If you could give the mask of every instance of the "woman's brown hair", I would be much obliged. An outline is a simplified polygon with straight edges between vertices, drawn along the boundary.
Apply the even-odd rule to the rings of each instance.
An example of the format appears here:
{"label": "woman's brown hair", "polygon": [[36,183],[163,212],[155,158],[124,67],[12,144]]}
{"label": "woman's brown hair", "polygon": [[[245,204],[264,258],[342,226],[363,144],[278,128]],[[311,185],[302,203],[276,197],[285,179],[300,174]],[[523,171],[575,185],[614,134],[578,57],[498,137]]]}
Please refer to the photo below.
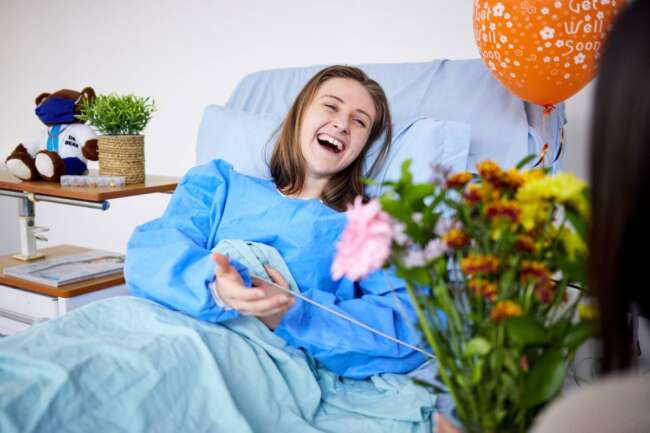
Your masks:
{"label": "woman's brown hair", "polygon": [[364,194],[363,175],[363,163],[371,144],[385,131],[385,138],[377,157],[365,176],[372,177],[376,175],[384,163],[387,156],[392,138],[392,130],[389,106],[385,93],[379,84],[367,76],[361,69],[350,66],[335,65],[326,68],[317,73],[303,88],[296,98],[286,117],[270,161],[270,173],[277,187],[285,194],[299,193],[304,185],[306,164],[300,148],[299,139],[303,116],[307,108],[314,98],[321,85],[326,81],[333,78],[343,78],[355,80],[365,87],[373,101],[377,115],[371,128],[367,143],[356,159],[346,168],[333,176],[326,185],[320,197],[326,205],[340,211],[345,210],[347,204],[352,202],[355,197]]}

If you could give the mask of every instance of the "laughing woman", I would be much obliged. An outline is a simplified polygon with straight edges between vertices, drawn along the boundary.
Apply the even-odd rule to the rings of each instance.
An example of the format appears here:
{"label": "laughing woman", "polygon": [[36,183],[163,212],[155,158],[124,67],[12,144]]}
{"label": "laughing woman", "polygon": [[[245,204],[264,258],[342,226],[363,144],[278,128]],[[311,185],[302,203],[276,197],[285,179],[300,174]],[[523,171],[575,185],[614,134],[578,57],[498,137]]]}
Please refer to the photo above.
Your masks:
{"label": "laughing woman", "polygon": [[[345,279],[335,282],[330,275],[335,243],[346,223],[344,211],[357,195],[363,195],[363,162],[371,144],[384,132],[385,138],[379,157],[371,170],[371,175],[385,159],[391,138],[391,120],[386,96],[380,86],[356,67],[332,66],[321,71],[309,81],[298,95],[285,120],[270,163],[272,180],[257,179],[237,173],[228,162],[219,160],[194,168],[182,179],[164,216],[137,228],[129,243],[125,275],[132,293],[206,321],[219,323],[240,315],[254,316],[292,346],[301,349],[339,375],[351,378],[363,378],[380,373],[402,373],[412,370],[424,361],[422,355],[377,336],[310,304],[278,292],[271,296],[271,286],[251,281],[247,267],[237,260],[214,252],[221,240],[236,239],[268,245],[278,250],[301,292],[317,302],[362,321],[386,334],[414,344],[419,340],[411,324],[414,319],[403,283],[393,277],[391,292],[383,273],[378,272],[357,284]],[[268,268],[268,279],[286,287],[287,283],[277,270]],[[408,311],[409,317],[404,317],[395,296]]]}

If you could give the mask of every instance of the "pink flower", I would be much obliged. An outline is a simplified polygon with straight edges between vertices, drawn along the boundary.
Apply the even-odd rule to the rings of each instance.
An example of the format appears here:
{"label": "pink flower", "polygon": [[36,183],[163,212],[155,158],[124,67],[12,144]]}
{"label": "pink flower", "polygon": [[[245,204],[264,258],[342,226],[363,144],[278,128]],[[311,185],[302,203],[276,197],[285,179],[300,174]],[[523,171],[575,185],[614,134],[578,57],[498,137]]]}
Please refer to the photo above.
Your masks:
{"label": "pink flower", "polygon": [[354,281],[361,279],[373,271],[381,268],[390,255],[393,231],[391,217],[382,211],[378,200],[374,199],[364,205],[361,197],[356,197],[354,205],[348,206],[347,215],[348,223],[341,237],[336,246],[336,255],[331,268],[332,277],[337,280],[344,276]]}

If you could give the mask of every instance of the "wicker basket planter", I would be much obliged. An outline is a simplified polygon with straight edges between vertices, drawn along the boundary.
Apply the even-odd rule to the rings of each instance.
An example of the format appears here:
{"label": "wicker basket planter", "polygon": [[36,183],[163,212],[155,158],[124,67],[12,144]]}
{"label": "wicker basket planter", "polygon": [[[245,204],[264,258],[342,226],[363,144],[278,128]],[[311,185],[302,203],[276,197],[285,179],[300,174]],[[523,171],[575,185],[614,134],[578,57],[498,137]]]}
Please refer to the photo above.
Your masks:
{"label": "wicker basket planter", "polygon": [[99,163],[100,175],[105,176],[124,176],[126,184],[143,183],[145,179],[144,152],[144,135],[99,135],[98,140]]}

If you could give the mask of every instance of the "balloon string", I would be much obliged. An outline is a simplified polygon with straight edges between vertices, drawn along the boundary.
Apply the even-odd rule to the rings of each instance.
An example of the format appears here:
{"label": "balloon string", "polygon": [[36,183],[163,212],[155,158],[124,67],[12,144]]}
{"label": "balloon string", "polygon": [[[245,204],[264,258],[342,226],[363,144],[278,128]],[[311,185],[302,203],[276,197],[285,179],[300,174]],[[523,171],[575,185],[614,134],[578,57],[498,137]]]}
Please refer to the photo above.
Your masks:
{"label": "balloon string", "polygon": [[[555,111],[556,107],[552,104],[543,105],[543,110],[541,122],[541,132],[542,137],[545,141],[545,119],[551,114]],[[539,156],[539,159],[533,167],[536,167],[540,165],[543,165],[549,150],[549,144],[545,142]],[[559,157],[559,152],[554,161]],[[562,137],[561,142],[562,144],[563,139]]]}
{"label": "balloon string", "polygon": [[546,155],[548,151],[549,145],[546,143],[545,143],[541,152],[540,153],[538,161],[537,161],[533,167],[534,168],[538,166],[544,162]]}
{"label": "balloon string", "polygon": [[556,162],[559,158],[562,153],[564,144],[564,126],[562,126],[560,130],[560,137],[559,148],[557,153],[553,161],[554,162]]}

